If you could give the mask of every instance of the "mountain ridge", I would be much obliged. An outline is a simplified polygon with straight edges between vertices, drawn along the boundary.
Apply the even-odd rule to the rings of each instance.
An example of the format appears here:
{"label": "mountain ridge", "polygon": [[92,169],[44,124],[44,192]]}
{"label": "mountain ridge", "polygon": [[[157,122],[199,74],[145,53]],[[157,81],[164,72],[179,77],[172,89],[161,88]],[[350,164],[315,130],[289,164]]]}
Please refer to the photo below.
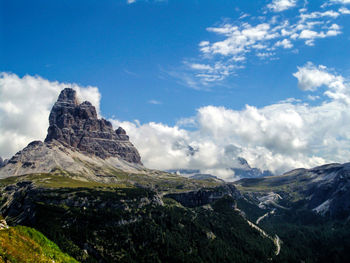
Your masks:
{"label": "mountain ridge", "polygon": [[241,191],[260,193],[273,192],[286,197],[290,200],[291,204],[297,204],[303,201],[306,208],[320,215],[340,219],[350,219],[350,163],[338,164],[340,163],[331,163],[309,169],[301,168],[290,171],[279,176],[273,176],[261,178],[248,179],[248,178],[236,181],[235,184]]}

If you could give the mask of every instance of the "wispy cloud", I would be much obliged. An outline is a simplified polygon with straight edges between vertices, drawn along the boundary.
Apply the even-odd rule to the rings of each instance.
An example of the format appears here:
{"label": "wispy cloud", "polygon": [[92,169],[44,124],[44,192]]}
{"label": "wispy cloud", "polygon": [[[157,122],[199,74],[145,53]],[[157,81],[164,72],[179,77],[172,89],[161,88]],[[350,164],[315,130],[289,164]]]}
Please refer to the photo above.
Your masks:
{"label": "wispy cloud", "polygon": [[[200,41],[198,47],[201,56],[196,59],[185,60],[184,64],[188,67],[186,71],[179,75],[183,78],[188,86],[198,88],[207,88],[214,85],[232,75],[237,73],[238,69],[249,66],[250,59],[257,57],[261,59],[275,59],[282,50],[289,51],[292,53],[297,53],[299,47],[306,46],[311,47],[315,45],[317,40],[320,39],[335,37],[342,33],[342,27],[335,20],[344,15],[350,14],[350,10],[342,7],[337,10],[332,9],[308,12],[306,6],[296,11],[298,16],[293,16],[287,19],[283,16],[267,14],[258,18],[250,17],[243,17],[249,20],[243,22],[241,18],[234,22],[225,22],[218,26],[207,27],[207,31],[213,34],[219,40],[204,40]],[[286,1],[273,1],[270,6],[273,11],[281,10],[288,7],[293,7],[297,5],[297,1]],[[276,10],[271,7],[275,6]]]}
{"label": "wispy cloud", "polygon": [[131,76],[138,77],[138,74],[127,69],[124,69],[124,72],[129,75]]}
{"label": "wispy cloud", "polygon": [[253,26],[248,23],[244,23],[239,26],[234,25],[230,24],[225,24],[219,27],[211,27],[207,28],[208,31],[225,37],[224,40],[211,43],[208,41],[204,41],[200,43],[200,50],[203,54],[208,55],[217,55],[230,56],[234,61],[242,57],[246,53],[253,49],[259,49],[261,48],[255,45],[259,44],[263,45],[269,40],[274,39],[278,37],[278,33],[271,30],[271,25],[267,23],[264,23]]}
{"label": "wispy cloud", "polygon": [[126,0],[126,3],[129,4],[133,4],[140,1],[154,3],[166,2],[169,0]]}
{"label": "wispy cloud", "polygon": [[268,8],[275,12],[279,12],[284,11],[288,9],[292,8],[296,6],[296,0],[274,0],[269,4],[267,6]]}
{"label": "wispy cloud", "polygon": [[341,34],[341,29],[339,25],[328,20],[323,20],[322,18],[334,19],[342,15],[338,12],[334,11],[327,11],[323,12],[300,13],[298,21],[294,23],[288,20],[283,20],[275,23],[267,22],[254,25],[245,22],[237,25],[233,24],[224,24],[218,27],[211,27],[207,28],[208,31],[224,37],[224,40],[211,42],[207,41],[203,41],[199,44],[199,48],[202,54],[209,56],[221,55],[223,57],[230,57],[233,61],[237,61],[237,56],[241,60],[246,59],[248,53],[274,50],[278,47],[291,48],[294,42],[301,40],[305,40],[305,45],[312,45],[317,38],[323,38],[335,36]]}
{"label": "wispy cloud", "polygon": [[341,7],[338,11],[342,14],[346,15],[350,14],[350,10],[344,7]]}
{"label": "wispy cloud", "polygon": [[237,67],[236,65],[219,61],[219,62],[216,63],[211,65],[207,64],[193,63],[185,62],[185,64],[189,67],[192,72],[194,72],[195,77],[200,80],[200,84],[203,86],[209,86],[210,83],[217,82],[222,80],[228,76],[232,74]]}
{"label": "wispy cloud", "polygon": [[284,49],[288,49],[293,48],[293,43],[292,45],[291,40],[287,39],[282,39],[284,40],[280,40],[276,42],[274,46],[277,47],[283,47]]}
{"label": "wispy cloud", "polygon": [[331,3],[344,4],[350,4],[350,0],[330,0]]}
{"label": "wispy cloud", "polygon": [[154,99],[152,99],[147,102],[150,104],[158,105],[162,104],[162,102]]}

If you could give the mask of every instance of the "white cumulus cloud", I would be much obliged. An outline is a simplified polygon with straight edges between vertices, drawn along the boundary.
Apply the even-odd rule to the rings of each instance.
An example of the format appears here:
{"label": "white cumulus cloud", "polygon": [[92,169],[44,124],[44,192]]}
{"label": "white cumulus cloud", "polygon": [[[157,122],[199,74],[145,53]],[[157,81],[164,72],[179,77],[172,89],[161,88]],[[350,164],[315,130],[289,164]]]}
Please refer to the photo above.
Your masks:
{"label": "white cumulus cloud", "polygon": [[267,7],[275,12],[279,12],[292,8],[296,6],[296,0],[273,0],[272,3],[268,4]]}
{"label": "white cumulus cloud", "polygon": [[289,39],[282,39],[284,40],[277,41],[275,44],[275,46],[280,47],[280,46],[286,49],[292,48],[293,46],[293,45]]}
{"label": "white cumulus cloud", "polygon": [[[198,89],[202,88],[205,89],[209,86],[217,84],[233,74],[237,74],[237,70],[248,66],[251,58],[258,57],[261,59],[275,59],[278,55],[281,49],[288,50],[292,53],[296,53],[299,48],[305,46],[311,47],[316,45],[316,40],[335,37],[342,33],[342,26],[336,23],[335,20],[342,16],[350,14],[348,8],[342,7],[337,10],[330,9],[310,12],[305,5],[305,8],[299,9],[297,15],[287,18],[280,15],[273,15],[265,14],[259,17],[249,17],[244,20],[240,19],[230,22],[227,20],[221,24],[207,28],[208,32],[213,33],[213,41],[206,40],[200,41],[198,46],[201,57],[191,63],[184,62],[187,67],[186,74],[177,74],[187,86]],[[283,8],[291,7],[295,5],[297,1],[281,0],[276,0],[269,5],[272,10],[284,10]]]}
{"label": "white cumulus cloud", "polygon": [[[325,66],[318,66],[308,63],[293,74],[298,80],[300,89],[310,92],[321,86],[325,87],[324,95],[329,98],[319,105],[313,106],[299,100],[291,98],[274,104],[259,108],[247,105],[243,110],[234,110],[222,107],[208,106],[199,108],[195,116],[183,119],[176,126],[169,126],[159,123],[121,122],[113,119],[114,126],[123,126],[127,131],[132,141],[140,151],[144,164],[149,167],[161,169],[190,168],[196,168],[204,172],[209,172],[227,180],[237,179],[230,168],[237,166],[236,159],[239,155],[246,159],[254,167],[270,170],[278,174],[297,167],[311,167],[329,162],[349,162],[350,150],[350,131],[346,123],[350,123],[350,86],[343,77],[334,73]],[[317,95],[309,95],[308,100],[320,99]],[[192,129],[188,130],[180,125],[190,125]]]}
{"label": "white cumulus cloud", "polygon": [[339,9],[339,11],[341,14],[345,14],[346,15],[350,14],[350,10],[347,8],[343,7]]}
{"label": "white cumulus cloud", "polygon": [[320,87],[326,85],[324,86],[333,87],[344,86],[344,81],[343,77],[332,74],[329,71],[326,67],[322,65],[316,66],[312,63],[308,62],[305,66],[299,67],[297,72],[293,74],[298,80],[298,84],[299,88],[305,91],[313,91]]}

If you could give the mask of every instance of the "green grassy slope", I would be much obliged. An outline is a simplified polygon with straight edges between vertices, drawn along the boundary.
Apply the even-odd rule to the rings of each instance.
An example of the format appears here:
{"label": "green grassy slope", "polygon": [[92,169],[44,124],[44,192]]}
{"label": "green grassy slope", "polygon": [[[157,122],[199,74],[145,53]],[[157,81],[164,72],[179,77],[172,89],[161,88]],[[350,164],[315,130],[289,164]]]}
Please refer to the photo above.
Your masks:
{"label": "green grassy slope", "polygon": [[41,233],[32,228],[20,226],[0,230],[0,262],[22,263],[26,262],[27,263],[31,262],[35,263],[48,262],[53,263],[51,262],[73,263],[77,261],[68,255],[62,252],[57,245],[48,239]]}
{"label": "green grassy slope", "polygon": [[[179,192],[198,189],[204,187],[214,187],[223,184],[212,179],[198,180],[193,180],[176,175],[163,172],[155,172],[152,174],[131,174],[119,171],[110,171],[110,175],[106,176],[101,176],[101,181],[93,181],[62,170],[57,170],[52,173],[43,173],[9,177],[4,179],[0,179],[0,188],[9,185],[24,181],[28,181],[33,182],[37,187],[52,188],[63,188],[67,187],[72,188],[77,188],[81,187],[90,188],[102,187],[123,188],[127,188],[144,187],[152,189],[158,192]],[[103,177],[109,177],[105,182]],[[112,178],[112,181],[107,180]]]}

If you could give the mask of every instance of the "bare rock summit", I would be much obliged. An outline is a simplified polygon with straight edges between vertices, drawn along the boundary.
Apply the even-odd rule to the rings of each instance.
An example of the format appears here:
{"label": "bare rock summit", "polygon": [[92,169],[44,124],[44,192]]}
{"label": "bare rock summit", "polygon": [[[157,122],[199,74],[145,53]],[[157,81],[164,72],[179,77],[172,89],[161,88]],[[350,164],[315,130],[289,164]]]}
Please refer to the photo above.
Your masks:
{"label": "bare rock summit", "polygon": [[112,124],[108,121],[104,119],[99,119],[95,108],[90,102],[86,101],[80,104],[77,99],[75,90],[66,87],[60,94],[50,113],[48,133],[45,142],[49,143],[55,140],[65,146],[73,149],[85,154],[91,154],[104,159],[111,157],[118,157],[127,162],[141,164],[141,159],[137,150],[130,141],[124,129],[120,127],[116,130],[113,130]]}
{"label": "bare rock summit", "polygon": [[138,174],[146,173],[148,170],[142,165],[140,156],[137,150],[129,140],[129,138],[124,129],[120,127],[115,131],[108,120],[98,118],[95,107],[89,102],[79,103],[76,96],[76,92],[72,89],[66,87],[60,94],[50,113],[48,133],[44,142],[36,141],[29,143],[27,147],[15,154],[11,159],[4,162],[0,160],[0,178],[37,173],[49,173],[57,170],[62,170],[72,173],[85,179],[97,181],[116,180],[113,176],[120,171]]}

